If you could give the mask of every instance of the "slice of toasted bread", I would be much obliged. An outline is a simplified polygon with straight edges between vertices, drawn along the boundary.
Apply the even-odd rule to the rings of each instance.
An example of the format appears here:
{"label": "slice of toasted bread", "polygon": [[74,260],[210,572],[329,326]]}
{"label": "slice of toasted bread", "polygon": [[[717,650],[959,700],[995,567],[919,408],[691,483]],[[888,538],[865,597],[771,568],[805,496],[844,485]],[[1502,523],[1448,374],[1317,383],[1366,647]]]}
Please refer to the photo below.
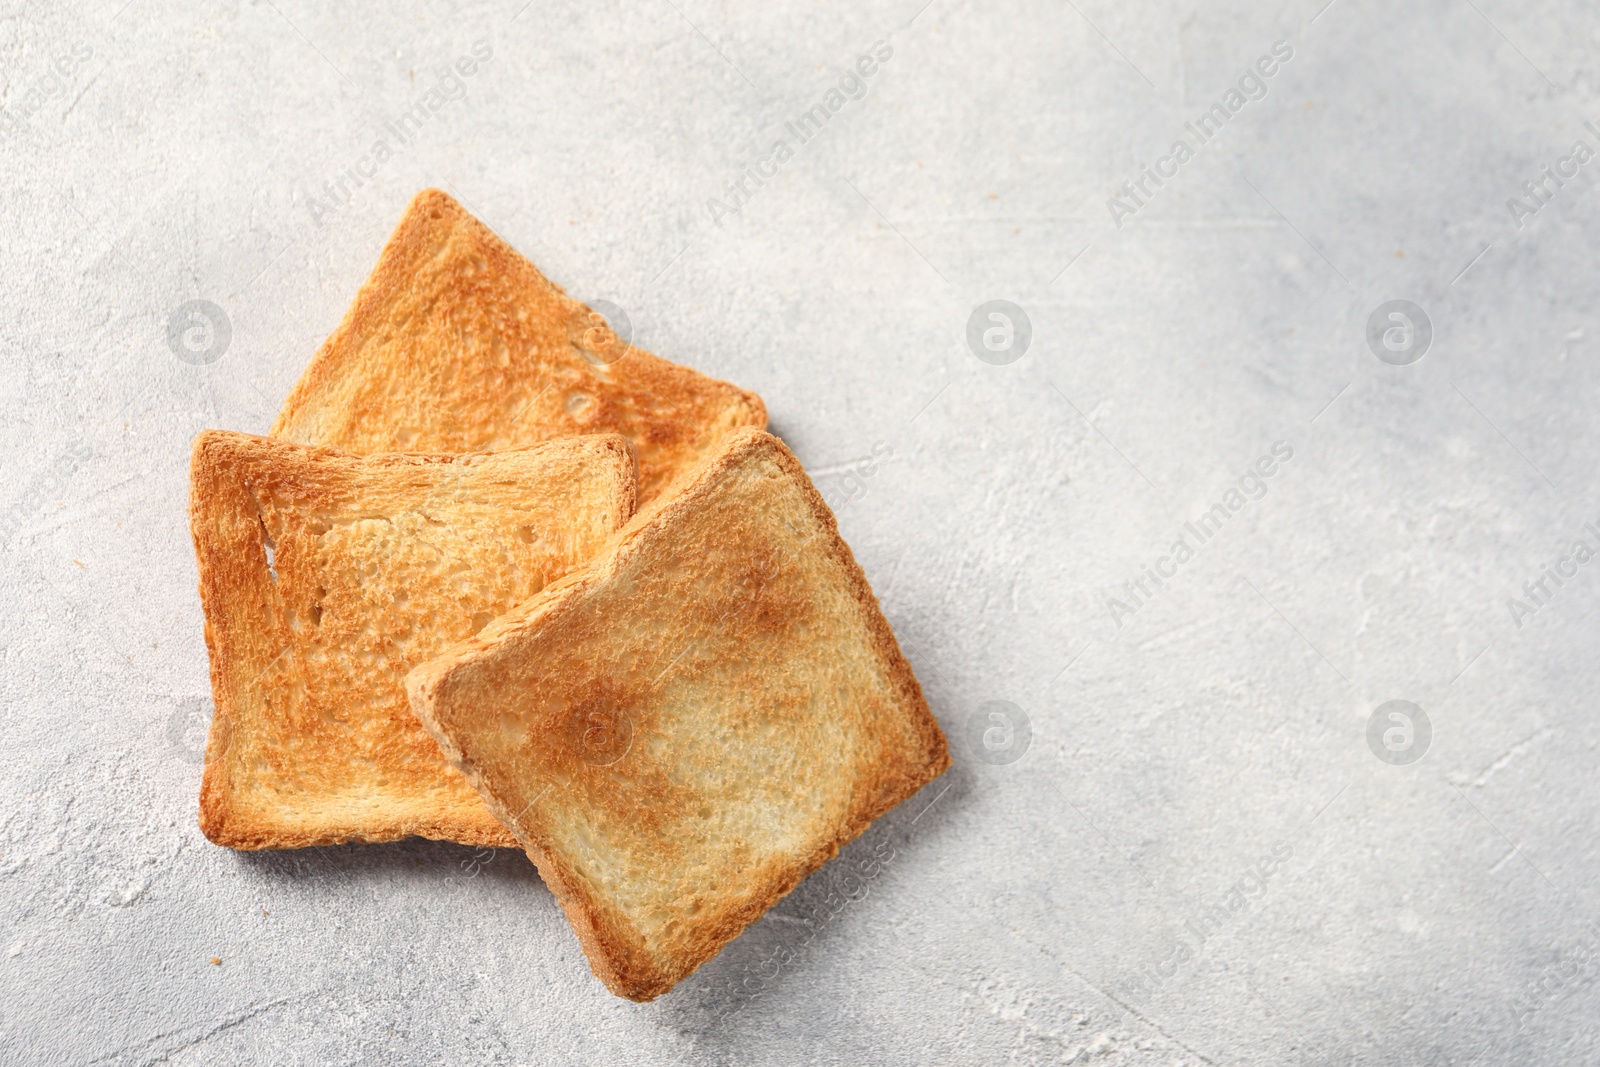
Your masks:
{"label": "slice of toasted bread", "polygon": [[403,679],[408,669],[469,636],[491,619],[592,556],[633,514],[636,486],[631,446],[616,434],[581,437],[522,450],[480,455],[356,455],[236,433],[205,430],[194,441],[191,477],[191,515],[215,706],[200,797],[200,826],[211,841],[240,849],[278,848],[419,836],[515,848],[515,843],[408,711]]}
{"label": "slice of toasted bread", "polygon": [[429,188],[414,198],[343,321],[322,346],[290,393],[270,433],[273,437],[365,453],[389,451],[462,452],[515,448],[561,437],[611,431],[627,436],[637,448],[641,502],[650,499],[676,474],[692,466],[731,429],[766,426],[766,410],[759,396],[660,358],[619,338],[601,315],[572,298],[445,193]]}
{"label": "slice of toasted bread", "polygon": [[507,614],[465,644],[414,670],[407,679],[413,710],[528,852],[563,907],[598,976],[617,994],[641,1001],[660,995],[700,965],[877,818],[948,767],[947,745],[859,567],[799,462],[775,436],[742,430],[641,514],[592,562]]}

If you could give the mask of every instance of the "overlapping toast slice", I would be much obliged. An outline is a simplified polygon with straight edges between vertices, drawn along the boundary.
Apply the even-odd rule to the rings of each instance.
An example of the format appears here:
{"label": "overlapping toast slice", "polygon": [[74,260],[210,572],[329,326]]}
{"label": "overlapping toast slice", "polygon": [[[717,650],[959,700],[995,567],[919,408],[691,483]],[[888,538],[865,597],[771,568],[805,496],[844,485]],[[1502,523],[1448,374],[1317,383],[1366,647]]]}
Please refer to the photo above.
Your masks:
{"label": "overlapping toast slice", "polygon": [[414,198],[343,321],[322,346],[288,397],[270,433],[273,437],[365,453],[389,451],[457,452],[508,449],[579,434],[618,432],[631,440],[637,449],[641,503],[650,499],[676,474],[696,464],[729,430],[766,425],[766,411],[759,396],[633,347],[617,336],[602,316],[572,298],[444,192],[429,188]]}
{"label": "overlapping toast slice", "polygon": [[633,514],[637,482],[630,445],[616,434],[579,437],[517,451],[449,456],[406,454],[363,456],[236,433],[205,430],[194,442],[191,477],[191,516],[215,707],[202,782],[199,824],[212,842],[242,849],[279,848],[420,836],[512,848],[516,843],[408,711],[403,679],[408,669],[475,633],[491,619],[590,558]]}
{"label": "overlapping toast slice", "polygon": [[597,975],[618,995],[646,1001],[670,989],[884,813],[948,767],[947,745],[861,571],[799,462],[775,436],[741,430],[640,514],[593,562],[497,620],[470,641],[417,668],[406,678],[414,711],[526,850],[567,913]]}

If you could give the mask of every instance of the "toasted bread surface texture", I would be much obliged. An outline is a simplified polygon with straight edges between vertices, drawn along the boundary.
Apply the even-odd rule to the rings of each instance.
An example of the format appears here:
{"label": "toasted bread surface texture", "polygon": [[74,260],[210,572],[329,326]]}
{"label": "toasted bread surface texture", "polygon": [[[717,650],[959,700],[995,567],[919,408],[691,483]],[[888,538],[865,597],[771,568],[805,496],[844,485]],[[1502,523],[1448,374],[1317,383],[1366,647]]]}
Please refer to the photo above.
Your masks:
{"label": "toasted bread surface texture", "polygon": [[278,848],[420,836],[508,848],[517,844],[409,712],[403,680],[408,669],[473,634],[493,618],[591,557],[634,513],[636,482],[631,446],[618,435],[585,436],[518,451],[450,456],[406,454],[362,456],[236,433],[205,430],[193,444],[190,507],[215,706],[200,797],[200,826],[212,842],[241,849]]}
{"label": "toasted bread surface texture", "polygon": [[388,451],[459,452],[507,449],[578,434],[617,432],[629,438],[637,448],[641,500],[651,499],[674,475],[694,465],[731,429],[766,426],[766,410],[759,396],[655,356],[617,336],[601,315],[573,299],[448,195],[430,188],[414,198],[343,321],[322,346],[290,393],[270,433],[273,437],[365,453]]}
{"label": "toasted bread surface texture", "polygon": [[529,853],[565,910],[598,976],[618,995],[645,1001],[669,990],[885,812],[948,767],[947,745],[859,567],[798,461],[774,436],[742,430],[640,514],[595,560],[504,616],[471,640],[408,675],[413,710]]}

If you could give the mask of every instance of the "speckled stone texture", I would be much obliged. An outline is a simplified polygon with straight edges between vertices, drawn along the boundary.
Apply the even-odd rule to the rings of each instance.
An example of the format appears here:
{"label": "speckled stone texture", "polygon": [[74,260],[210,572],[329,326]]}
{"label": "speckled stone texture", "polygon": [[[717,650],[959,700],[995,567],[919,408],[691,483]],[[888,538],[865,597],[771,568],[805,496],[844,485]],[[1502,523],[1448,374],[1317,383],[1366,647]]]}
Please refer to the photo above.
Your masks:
{"label": "speckled stone texture", "polygon": [[[387,4],[92,2],[11,4],[0,18],[0,651],[0,1061],[9,1064],[695,1064],[1562,1065],[1600,1062],[1596,635],[1600,633],[1596,232],[1600,232],[1600,12],[1579,0],[969,3],[448,3]],[[671,995],[646,1006],[615,999],[593,977],[552,897],[524,857],[424,842],[242,856],[206,843],[195,822],[209,686],[185,507],[189,440],[205,426],[264,432],[315,347],[336,323],[408,199],[430,184],[450,191],[578,297],[601,302],[640,345],[761,392],[779,432],[818,478],[951,738],[957,767],[885,819]]]}

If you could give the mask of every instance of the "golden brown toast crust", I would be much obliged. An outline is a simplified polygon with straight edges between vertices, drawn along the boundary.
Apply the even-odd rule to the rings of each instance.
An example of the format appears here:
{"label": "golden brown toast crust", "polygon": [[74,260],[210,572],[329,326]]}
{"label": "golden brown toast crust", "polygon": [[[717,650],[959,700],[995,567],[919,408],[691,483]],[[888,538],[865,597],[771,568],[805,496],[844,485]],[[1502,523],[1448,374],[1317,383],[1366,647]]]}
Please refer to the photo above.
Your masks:
{"label": "golden brown toast crust", "polygon": [[415,196],[341,324],[327,339],[291,391],[270,436],[364,453],[392,451],[463,452],[513,448],[580,434],[616,432],[630,438],[638,451],[640,500],[648,500],[676,474],[696,464],[729,430],[766,426],[766,410],[759,396],[665,360],[619,339],[601,316],[572,298],[445,193],[430,188]]}
{"label": "golden brown toast crust", "polygon": [[835,520],[792,453],[773,436],[754,430],[731,434],[715,454],[640,513],[595,560],[502,617],[471,640],[414,670],[407,679],[413,710],[531,856],[566,912],[596,974],[618,995],[647,1001],[672,988],[880,816],[948,768],[947,744]]}
{"label": "golden brown toast crust", "polygon": [[489,620],[589,558],[634,512],[636,485],[631,445],[618,435],[596,435],[491,455],[356,455],[236,433],[206,430],[194,440],[191,476],[191,515],[215,707],[200,797],[200,825],[211,841],[240,849],[278,848],[419,836],[510,848],[516,842],[441,754],[408,710],[402,677],[409,668],[473,633]]}

